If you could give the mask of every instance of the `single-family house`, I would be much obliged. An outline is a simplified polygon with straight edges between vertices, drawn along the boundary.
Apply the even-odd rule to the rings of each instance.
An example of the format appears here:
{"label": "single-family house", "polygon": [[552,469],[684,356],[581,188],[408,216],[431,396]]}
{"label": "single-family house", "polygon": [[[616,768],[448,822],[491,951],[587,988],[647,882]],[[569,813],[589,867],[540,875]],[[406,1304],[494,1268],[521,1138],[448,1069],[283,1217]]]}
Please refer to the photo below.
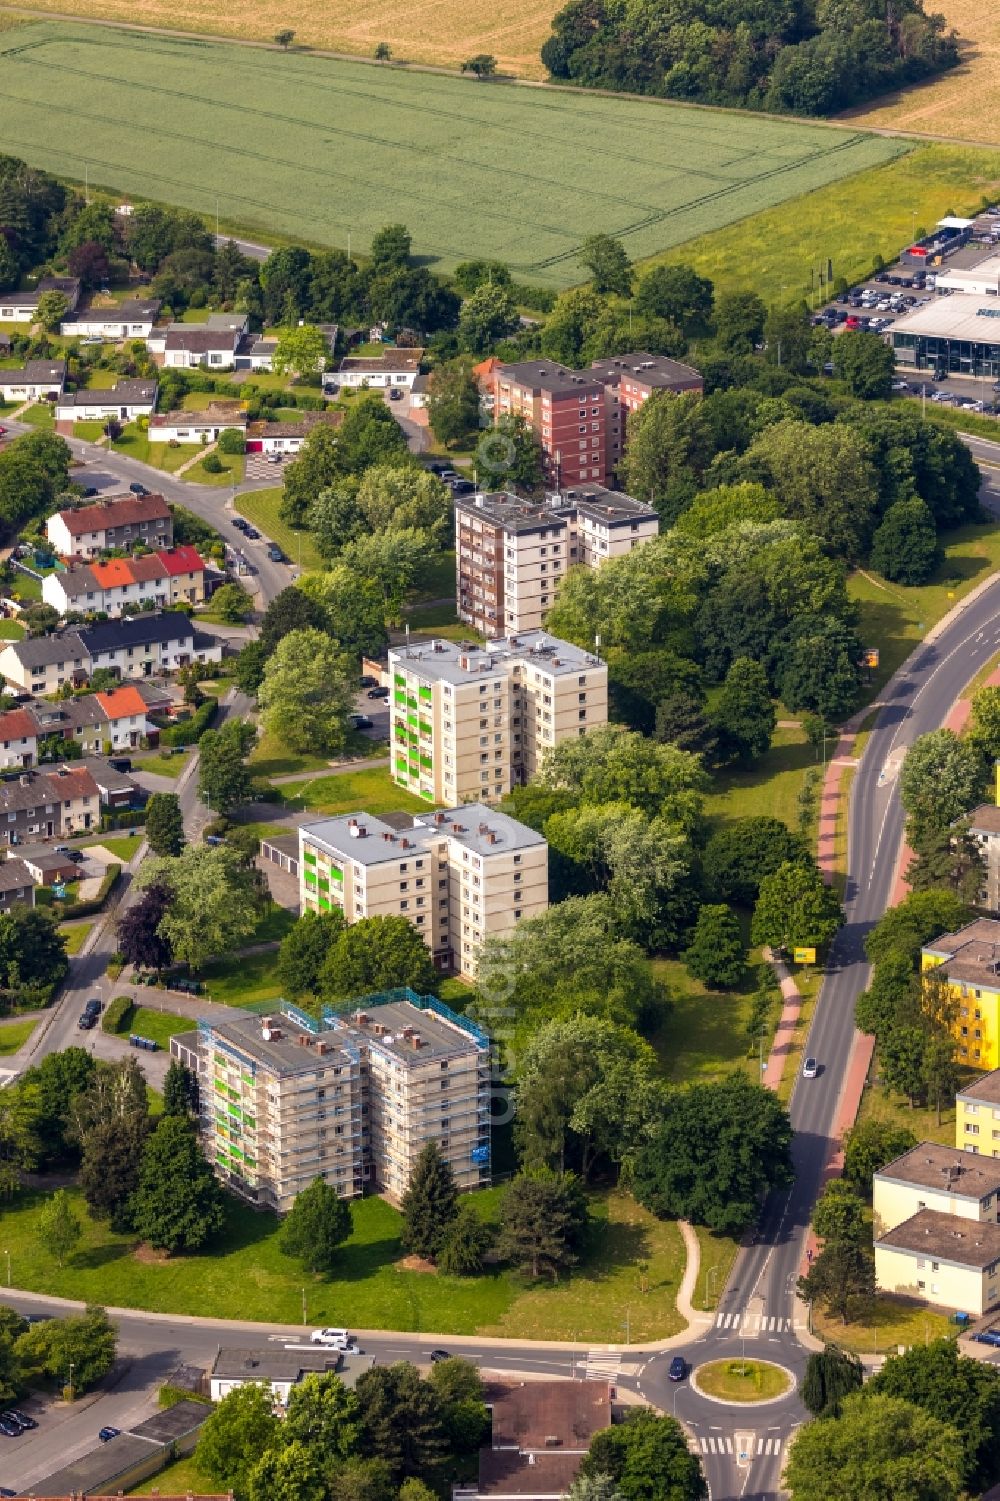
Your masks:
{"label": "single-family house", "polygon": [[256,421],[248,424],[246,432],[246,453],[297,454],[311,431],[318,426],[339,427],[345,414],[340,408],[320,413],[307,413],[301,421]]}
{"label": "single-family house", "polygon": [[38,748],[38,730],[34,720],[23,708],[15,708],[0,714],[0,766],[5,769],[30,767],[37,760]]}
{"label": "single-family house", "polygon": [[39,301],[44,292],[61,292],[67,299],[69,312],[74,310],[79,302],[81,287],[79,278],[48,276],[40,279],[35,288],[25,292],[5,292],[0,295],[0,321],[30,324],[36,320]]}
{"label": "single-family house", "polygon": [[35,903],[35,884],[31,872],[20,858],[8,858],[0,861],[0,910],[6,911],[17,901],[33,907]]}
{"label": "single-family house", "polygon": [[145,801],[145,794],[127,774],[117,771],[103,758],[85,758],[77,763],[88,772],[97,787],[102,805],[112,810],[125,809]]}
{"label": "single-family house", "polygon": [[149,436],[152,441],[200,444],[217,441],[223,429],[235,428],[245,434],[247,423],[246,411],[239,403],[223,403],[219,402],[197,411],[178,410],[152,416],[149,422]]}
{"label": "single-family house", "polygon": [[411,389],[418,374],[424,352],[422,348],[400,348],[384,346],[378,355],[348,356],[342,360],[338,369],[325,375],[323,383],[326,390],[340,387],[361,387]]}
{"label": "single-family house", "polygon": [[106,717],[106,739],[114,750],[136,748],[147,733],[146,704],[137,687],[132,684],[128,684],[109,692],[99,692],[93,696]]}
{"label": "single-family house", "polygon": [[51,770],[22,772],[18,778],[0,782],[0,844],[13,845],[39,838],[62,838],[97,827],[100,819],[100,794],[96,783],[87,768],[79,763],[69,763]]}
{"label": "single-family house", "polygon": [[154,548],[170,548],[173,538],[172,515],[164,496],[156,494],[136,495],[128,494],[61,511],[47,519],[46,534],[56,553],[65,558],[92,558],[110,548],[129,548],[141,543]]}
{"label": "single-family house", "polygon": [[269,1346],[254,1348],[219,1347],[210,1374],[210,1394],[214,1402],[219,1402],[233,1390],[252,1382],[269,1384],[275,1399],[281,1406],[286,1406],[291,1390],[308,1374],[335,1373],[345,1385],[352,1387],[360,1373],[374,1364],[373,1358],[349,1358],[341,1351],[321,1348]]}
{"label": "single-family house", "polygon": [[63,392],[67,369],[65,360],[36,359],[27,361],[23,368],[0,370],[0,395],[6,401],[20,402],[44,400],[56,401]]}
{"label": "single-family house", "polygon": [[117,342],[134,339],[147,340],[151,334],[159,314],[161,303],[157,298],[127,299],[116,307],[99,308],[93,307],[78,311],[62,322],[60,332],[64,337],[95,338]]}
{"label": "single-family house", "polygon": [[53,693],[66,682],[80,686],[89,674],[90,655],[77,632],[66,632],[6,643],[0,653],[0,675],[13,691],[44,695]]}
{"label": "single-family house", "polygon": [[612,1425],[612,1395],[609,1381],[548,1379],[519,1382],[487,1377],[485,1399],[491,1420],[491,1442],[480,1449],[477,1481],[454,1485],[452,1501],[556,1501],[568,1493],[578,1473],[594,1433]]}
{"label": "single-family house", "polygon": [[246,333],[249,320],[247,313],[211,314],[206,321],[198,324],[172,323],[152,330],[146,341],[148,352],[166,367],[223,369],[235,366],[236,353]]}
{"label": "single-family house", "polygon": [[82,390],[65,394],[56,402],[55,417],[56,422],[105,421],[113,418],[123,423],[135,420],[139,416],[151,416],[155,408],[158,385],[157,380],[135,379],[119,381],[113,388],[102,390]]}
{"label": "single-family house", "polygon": [[271,372],[273,368],[273,359],[277,346],[277,338],[247,334],[242,339],[236,351],[234,362],[237,369],[265,372]]}
{"label": "single-family house", "polygon": [[[116,672],[123,680],[173,671],[194,661],[221,661],[222,642],[196,631],[184,613],[164,612],[99,622],[80,629],[79,638],[89,658],[88,673],[102,667]],[[0,652],[0,667],[4,655]]]}

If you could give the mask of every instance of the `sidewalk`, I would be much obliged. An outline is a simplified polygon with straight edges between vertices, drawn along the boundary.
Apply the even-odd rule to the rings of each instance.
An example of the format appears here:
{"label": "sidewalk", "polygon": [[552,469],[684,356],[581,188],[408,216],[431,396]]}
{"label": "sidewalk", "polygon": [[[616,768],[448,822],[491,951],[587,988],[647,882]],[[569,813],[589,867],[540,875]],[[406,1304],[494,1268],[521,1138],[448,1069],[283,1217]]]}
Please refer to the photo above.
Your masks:
{"label": "sidewalk", "polygon": [[781,1013],[761,1081],[766,1088],[776,1090],[781,1083],[788,1057],[792,1049],[795,1030],[798,1022],[803,999],[792,976],[783,962],[773,957],[771,950],[766,948],[763,952],[764,960],[770,964],[780,985],[783,1003]]}

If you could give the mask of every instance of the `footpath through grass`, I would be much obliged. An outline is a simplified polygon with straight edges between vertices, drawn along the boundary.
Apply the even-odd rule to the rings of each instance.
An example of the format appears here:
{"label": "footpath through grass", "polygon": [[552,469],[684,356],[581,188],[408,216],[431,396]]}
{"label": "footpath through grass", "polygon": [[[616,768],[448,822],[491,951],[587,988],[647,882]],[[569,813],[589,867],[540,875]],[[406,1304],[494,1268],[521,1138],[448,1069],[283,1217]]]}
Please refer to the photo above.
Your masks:
{"label": "footpath through grass", "polygon": [[[684,1267],[683,1244],[675,1223],[657,1221],[623,1194],[596,1195],[591,1206],[597,1223],[579,1269],[566,1281],[532,1287],[506,1269],[467,1279],[402,1269],[399,1212],[378,1197],[353,1202],[354,1231],[338,1254],[337,1274],[329,1280],[311,1278],[278,1248],[279,1228],[275,1219],[228,1200],[225,1236],[211,1251],[154,1262],[135,1258],[136,1241],[92,1220],[78,1191],[70,1189],[71,1200],[84,1228],[81,1243],[61,1269],[44,1247],[37,1226],[47,1195],[26,1190],[4,1209],[4,1246],[10,1250],[13,1283],[25,1289],[96,1302],[108,1299],[111,1288],[115,1304],[153,1311],[294,1324],[301,1320],[304,1285],[310,1323],[418,1331],[623,1344],[626,1316],[634,1343],[668,1335],[681,1327],[674,1301]],[[501,1191],[493,1188],[470,1199],[483,1218],[496,1220]]]}

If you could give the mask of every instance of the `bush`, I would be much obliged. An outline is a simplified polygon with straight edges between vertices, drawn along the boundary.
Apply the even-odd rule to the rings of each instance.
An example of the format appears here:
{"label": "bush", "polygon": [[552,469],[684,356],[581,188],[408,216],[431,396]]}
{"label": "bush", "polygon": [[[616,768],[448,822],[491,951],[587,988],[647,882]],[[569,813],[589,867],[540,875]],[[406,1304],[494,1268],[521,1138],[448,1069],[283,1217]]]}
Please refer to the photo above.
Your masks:
{"label": "bush", "polygon": [[158,1407],[166,1409],[185,1401],[197,1401],[209,1407],[214,1406],[210,1397],[199,1392],[178,1387],[167,1383],[159,1389],[158,1398]]}
{"label": "bush", "polygon": [[186,746],[197,743],[206,730],[211,727],[218,706],[215,698],[208,698],[190,718],[182,722],[170,726],[162,731],[160,737],[161,744],[172,746],[182,745]]}
{"label": "bush", "polygon": [[205,455],[202,461],[202,466],[205,472],[216,474],[222,472],[224,467],[221,459],[217,453],[213,451]]}
{"label": "bush", "polygon": [[245,441],[243,432],[236,428],[226,428],[220,433],[218,441],[218,448],[221,453],[236,455],[244,453]]}
{"label": "bush", "polygon": [[96,915],[102,911],[108,897],[120,878],[122,869],[121,864],[113,864],[108,866],[97,895],[95,899],[76,903],[70,910],[69,914],[74,918]]}
{"label": "bush", "polygon": [[102,1031],[113,1034],[121,1034],[128,1031],[134,1018],[136,1007],[132,998],[126,995],[118,995],[110,1002],[102,1017]]}

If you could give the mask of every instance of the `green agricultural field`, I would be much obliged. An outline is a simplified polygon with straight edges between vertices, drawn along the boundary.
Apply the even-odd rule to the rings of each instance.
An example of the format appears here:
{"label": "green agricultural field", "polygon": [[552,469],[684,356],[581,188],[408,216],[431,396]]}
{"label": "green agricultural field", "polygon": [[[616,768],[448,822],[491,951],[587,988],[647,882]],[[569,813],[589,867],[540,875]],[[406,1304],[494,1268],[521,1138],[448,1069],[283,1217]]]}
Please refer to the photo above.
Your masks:
{"label": "green agricultural field", "polygon": [[[909,149],[907,143],[840,128],[648,101],[514,86],[484,86],[469,79],[408,73],[322,58],[76,24],[40,23],[21,26],[4,38],[0,125],[6,150],[67,177],[98,183],[135,195],[169,201],[263,231],[295,234],[313,242],[343,245],[350,230],[353,248],[364,252],[374,231],[390,219],[413,227],[416,253],[445,269],[474,255],[502,259],[524,280],[561,286],[584,279],[577,249],[595,228],[620,236],[634,259],[645,257],[887,161]],[[73,131],[53,131],[52,121],[72,97]]]}

